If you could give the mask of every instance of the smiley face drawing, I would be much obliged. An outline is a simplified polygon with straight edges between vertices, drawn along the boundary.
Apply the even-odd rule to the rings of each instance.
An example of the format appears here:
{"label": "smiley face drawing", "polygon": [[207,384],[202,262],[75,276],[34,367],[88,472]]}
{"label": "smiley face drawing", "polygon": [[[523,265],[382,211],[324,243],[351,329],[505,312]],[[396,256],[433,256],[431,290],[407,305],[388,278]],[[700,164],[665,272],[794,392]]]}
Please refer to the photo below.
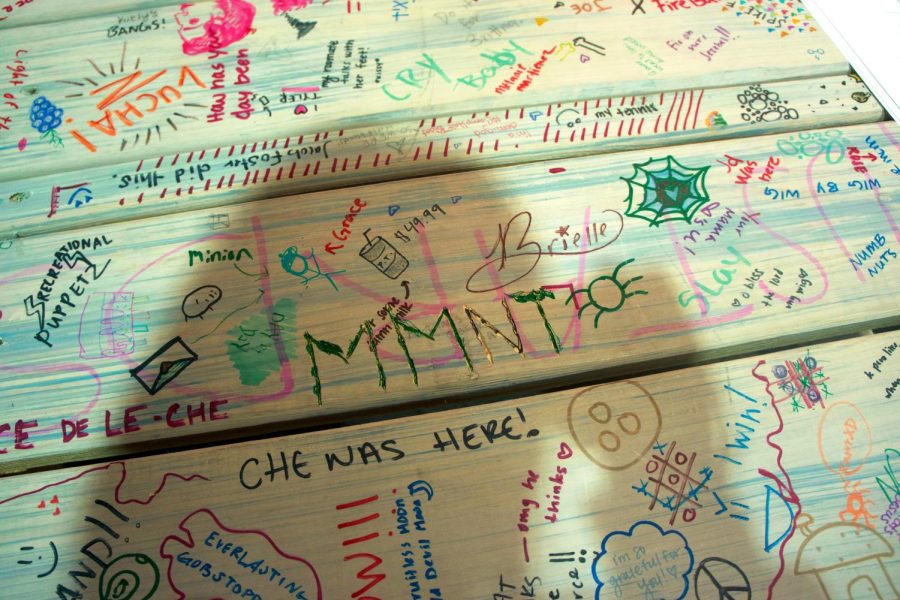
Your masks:
{"label": "smiley face drawing", "polygon": [[59,558],[58,551],[53,541],[49,541],[50,553],[44,552],[37,553],[34,546],[21,546],[19,551],[27,553],[31,559],[19,559],[16,564],[23,565],[40,564],[42,567],[49,562],[49,568],[37,575],[37,578],[42,578],[51,574],[55,569],[58,564]]}
{"label": "smiley face drawing", "polygon": [[397,249],[381,236],[370,239],[368,234],[371,229],[367,229],[363,234],[366,239],[366,245],[360,250],[359,255],[369,262],[385,275],[391,279],[396,279],[408,268],[409,263],[408,259],[398,252]]}
{"label": "smiley face drawing", "polygon": [[569,108],[561,111],[557,113],[555,118],[557,125],[563,126],[563,125],[569,128],[573,128],[577,124],[581,124],[581,114],[578,110]]}
{"label": "smiley face drawing", "polygon": [[652,396],[641,384],[633,381],[625,381],[616,383],[593,386],[580,391],[569,404],[567,417],[569,428],[578,446],[594,463],[603,468],[613,470],[621,470],[638,462],[648,451],[660,432],[662,419],[659,408]]}

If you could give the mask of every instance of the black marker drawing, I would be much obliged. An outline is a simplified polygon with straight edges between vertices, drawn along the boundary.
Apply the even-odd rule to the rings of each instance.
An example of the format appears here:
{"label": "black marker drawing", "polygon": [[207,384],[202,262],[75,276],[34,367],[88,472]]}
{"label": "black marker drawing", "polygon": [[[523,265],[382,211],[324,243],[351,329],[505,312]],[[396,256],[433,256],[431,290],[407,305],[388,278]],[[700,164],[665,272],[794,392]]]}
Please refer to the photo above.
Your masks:
{"label": "black marker drawing", "polygon": [[129,374],[138,381],[148,394],[154,395],[166,386],[191,364],[198,359],[198,355],[191,350],[179,337],[175,337],[164,345],[155,353],[137,367],[129,370]]}
{"label": "black marker drawing", "polygon": [[574,127],[577,124],[581,124],[581,111],[569,108],[571,109],[565,109],[557,113],[555,118],[557,125],[564,125],[570,128]]}
{"label": "black marker drawing", "polygon": [[605,56],[605,47],[598,45],[588,41],[583,37],[577,37],[572,40],[574,45],[596,53],[602,56]]}
{"label": "black marker drawing", "polygon": [[694,591],[696,600],[751,600],[751,585],[745,573],[735,563],[719,557],[709,557],[700,562],[694,574]]}
{"label": "black marker drawing", "polygon": [[212,285],[207,285],[198,288],[186,295],[183,301],[181,309],[186,321],[193,318],[202,318],[205,313],[211,310],[214,305],[222,299],[222,291],[218,286]]}
{"label": "black marker drawing", "polygon": [[[57,566],[59,561],[59,553],[52,539],[49,543],[50,550],[52,551],[52,560],[48,570],[35,576],[38,578],[42,578],[51,574]],[[36,559],[21,559],[17,561],[17,564],[22,565],[30,565],[42,561],[44,557],[44,553],[38,554]],[[33,558],[35,547],[33,546],[20,546],[20,551]]]}
{"label": "black marker drawing", "polygon": [[213,230],[222,229],[226,229],[230,227],[230,216],[225,213],[219,213],[215,214],[209,214],[210,224],[210,228]]}
{"label": "black marker drawing", "polygon": [[318,22],[313,21],[302,21],[286,13],[285,14],[286,21],[297,31],[297,39],[301,39],[315,28]]}
{"label": "black marker drawing", "polygon": [[374,240],[369,238],[368,234],[371,229],[367,229],[363,234],[367,242],[365,246],[360,250],[359,255],[373,265],[381,272],[391,279],[396,279],[409,267],[409,262],[397,249],[381,236],[377,236]]}
{"label": "black marker drawing", "polygon": [[779,93],[763,88],[758,84],[754,84],[745,89],[742,93],[737,95],[737,99],[743,111],[741,116],[744,121],[753,122],[770,122],[784,120],[798,119],[799,115],[796,109],[787,107],[788,102],[780,97]]}

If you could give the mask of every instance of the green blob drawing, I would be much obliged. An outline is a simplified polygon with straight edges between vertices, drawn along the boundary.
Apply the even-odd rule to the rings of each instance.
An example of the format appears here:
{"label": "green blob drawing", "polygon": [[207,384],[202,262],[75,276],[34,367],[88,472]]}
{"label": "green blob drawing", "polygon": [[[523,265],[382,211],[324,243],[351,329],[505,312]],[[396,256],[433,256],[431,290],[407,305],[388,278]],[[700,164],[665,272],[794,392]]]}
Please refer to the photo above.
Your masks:
{"label": "green blob drawing", "polygon": [[257,386],[263,383],[270,375],[279,371],[281,366],[276,345],[281,345],[287,358],[292,359],[296,358],[297,345],[296,340],[296,302],[291,299],[282,299],[276,302],[270,317],[268,310],[253,315],[228,332],[227,351],[232,364],[238,370],[242,385]]}
{"label": "green blob drawing", "polygon": [[99,580],[99,596],[101,600],[150,600],[159,586],[159,570],[155,563],[147,556],[143,554],[124,554],[108,564],[101,574]]}
{"label": "green blob drawing", "polygon": [[689,223],[699,208],[711,200],[705,187],[705,179],[709,166],[695,169],[681,165],[672,155],[662,159],[651,159],[644,163],[634,165],[634,174],[629,178],[621,178],[629,185],[629,194],[625,201],[629,204],[624,214],[648,221],[652,227],[658,227],[662,222],[682,220]]}

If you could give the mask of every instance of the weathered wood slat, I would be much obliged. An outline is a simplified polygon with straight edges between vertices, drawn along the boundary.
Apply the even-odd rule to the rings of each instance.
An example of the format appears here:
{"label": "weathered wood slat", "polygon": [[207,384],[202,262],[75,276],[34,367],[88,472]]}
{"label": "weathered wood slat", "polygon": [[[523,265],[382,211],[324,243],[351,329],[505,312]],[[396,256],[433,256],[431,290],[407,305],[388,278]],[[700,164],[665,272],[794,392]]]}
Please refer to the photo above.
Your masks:
{"label": "weathered wood slat", "polygon": [[536,9],[532,1],[518,0],[494,3],[453,0],[407,3],[408,15],[401,18],[393,5],[359,0],[307,4],[301,1],[221,0],[159,7],[160,19],[147,18],[149,31],[121,32],[121,18],[128,20],[131,14],[108,13],[75,21],[71,28],[52,23],[5,30],[0,51],[7,70],[0,92],[12,94],[12,105],[3,104],[4,129],[0,153],[0,180],[40,175],[51,162],[57,172],[147,158],[150,152],[159,155],[337,129],[576,99],[641,94],[705,87],[846,73],[849,65],[796,1],[770,24],[726,3],[647,3],[639,12],[629,0],[589,4],[610,10],[577,12],[569,5]]}
{"label": "weathered wood slat", "polygon": [[7,588],[29,598],[111,598],[112,589],[135,598],[595,598],[894,598],[900,589],[898,539],[897,432],[898,338],[893,332],[595,386],[376,424],[8,478],[0,502],[0,552]]}
{"label": "weathered wood slat", "polygon": [[[519,387],[533,390],[608,373],[672,364],[898,321],[899,232],[892,202],[900,188],[897,164],[899,127],[888,123],[581,158],[398,182],[254,202],[209,212],[195,212],[18,240],[0,250],[5,272],[0,280],[0,422],[11,426],[0,434],[2,468],[128,451],[151,442],[257,426],[275,429],[352,412]],[[62,443],[60,419],[87,419],[90,436]],[[15,449],[15,427],[20,420],[34,447]]]}
{"label": "weathered wood slat", "polygon": [[[112,15],[115,23],[126,26],[132,23],[136,24],[141,21],[133,22],[127,18],[129,16],[151,11],[167,4],[164,0],[93,0],[89,2],[73,2],[69,0],[13,0],[0,4],[0,30],[42,24],[68,22],[88,17],[95,17],[99,14]],[[160,16],[151,14],[151,19]],[[121,13],[118,17],[114,13]]]}
{"label": "weathered wood slat", "polygon": [[[231,204],[282,195],[493,166],[712,139],[731,138],[878,121],[885,115],[864,84],[848,76],[841,76],[718,88],[683,90],[671,93],[586,100],[463,114],[355,129],[325,131],[161,156],[150,155],[130,163],[87,168],[64,175],[54,171],[3,185],[15,201],[0,202],[0,239]],[[777,104],[755,115],[762,96]]]}

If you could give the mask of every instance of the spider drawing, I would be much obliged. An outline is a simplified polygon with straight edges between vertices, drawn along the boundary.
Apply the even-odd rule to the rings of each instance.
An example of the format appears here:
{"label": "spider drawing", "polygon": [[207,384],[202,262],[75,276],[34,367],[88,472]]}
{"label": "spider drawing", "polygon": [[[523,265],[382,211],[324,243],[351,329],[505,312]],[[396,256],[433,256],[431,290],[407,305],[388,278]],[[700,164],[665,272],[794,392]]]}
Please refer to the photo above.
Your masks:
{"label": "spider drawing", "polygon": [[[621,309],[628,298],[638,295],[647,295],[648,291],[638,290],[631,292],[626,291],[629,285],[643,278],[641,275],[631,278],[624,282],[618,281],[618,275],[621,269],[635,260],[633,258],[620,263],[614,270],[611,275],[602,275],[593,280],[586,289],[574,290],[565,303],[566,305],[580,293],[586,293],[588,301],[577,311],[579,319],[586,308],[593,307],[598,311],[594,319],[594,328],[597,328],[600,317],[607,312],[615,312]],[[604,296],[617,298],[615,304],[604,304],[600,301]]]}
{"label": "spider drawing", "polygon": [[[278,255],[283,269],[287,272],[300,278],[305,286],[308,286],[310,282],[320,277],[325,277],[337,292],[338,288],[331,276],[346,272],[343,270],[335,272],[323,273],[316,257],[315,258],[314,250],[310,249],[309,255],[305,256],[300,253],[296,246],[291,246],[282,253]],[[302,268],[298,269],[294,266],[299,265],[298,261],[302,261]],[[311,260],[314,266],[309,265]]]}

